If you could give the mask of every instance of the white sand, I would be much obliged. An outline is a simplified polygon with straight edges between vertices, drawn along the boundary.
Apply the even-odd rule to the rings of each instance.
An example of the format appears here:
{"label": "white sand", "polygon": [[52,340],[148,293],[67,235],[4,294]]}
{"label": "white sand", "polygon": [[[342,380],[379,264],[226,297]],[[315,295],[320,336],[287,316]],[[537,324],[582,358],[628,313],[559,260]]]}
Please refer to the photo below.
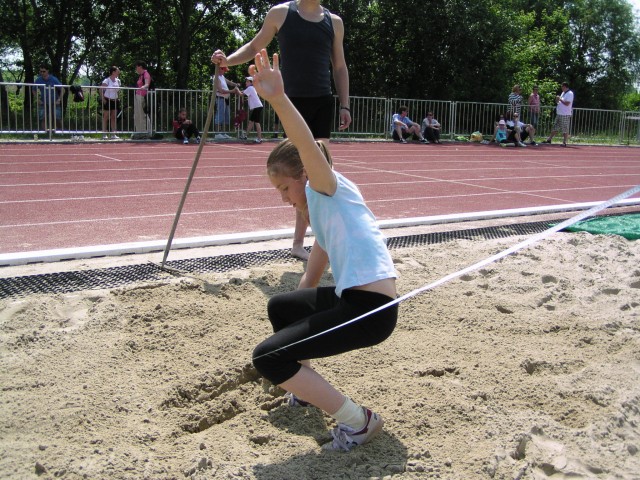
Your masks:
{"label": "white sand", "polygon": [[[320,451],[333,421],[314,408],[292,409],[282,404],[281,391],[259,379],[249,360],[253,346],[270,333],[265,307],[268,296],[295,288],[303,264],[276,265],[197,279],[167,277],[166,282],[63,295],[40,295],[0,301],[0,478],[136,479],[217,478],[290,479],[441,478],[445,479],[640,478],[640,242],[582,233],[558,234],[526,250],[401,304],[400,322],[392,337],[379,346],[315,362],[316,368],[345,393],[381,414],[386,422],[384,432],[372,442],[347,454]],[[428,247],[392,250],[399,274],[399,292],[407,292],[496,253],[523,239],[514,237],[506,240],[450,242]]]}

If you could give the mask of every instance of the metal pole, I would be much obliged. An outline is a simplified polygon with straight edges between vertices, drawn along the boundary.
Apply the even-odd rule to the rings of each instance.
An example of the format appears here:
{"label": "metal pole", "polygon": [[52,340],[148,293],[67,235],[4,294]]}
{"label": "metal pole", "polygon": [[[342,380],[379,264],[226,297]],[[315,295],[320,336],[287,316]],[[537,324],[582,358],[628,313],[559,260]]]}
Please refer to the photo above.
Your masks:
{"label": "metal pole", "polygon": [[207,118],[205,123],[204,130],[201,141],[198,147],[190,173],[181,198],[180,202],[164,252],[163,258],[160,267],[164,268],[165,263],[172,244],[173,239],[179,220],[188,192],[197,167],[202,150],[206,141],[206,137],[209,130],[214,111],[219,71],[219,65],[216,63],[214,75],[213,88],[211,95]]}

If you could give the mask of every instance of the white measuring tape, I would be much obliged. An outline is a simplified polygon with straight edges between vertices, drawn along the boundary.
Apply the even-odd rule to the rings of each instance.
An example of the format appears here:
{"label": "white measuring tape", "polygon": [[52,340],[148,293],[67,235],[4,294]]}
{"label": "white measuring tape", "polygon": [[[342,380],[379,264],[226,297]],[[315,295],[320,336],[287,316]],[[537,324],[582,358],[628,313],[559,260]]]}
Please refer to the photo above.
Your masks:
{"label": "white measuring tape", "polygon": [[509,255],[572,225],[602,210],[607,208],[628,197],[636,193],[640,192],[640,184],[616,196],[550,228],[499,253],[478,262],[463,269],[445,276],[429,284],[423,286],[397,298],[390,302],[357,317],[313,335],[253,358],[255,360],[320,336],[358,321],[368,316],[399,303],[407,299],[434,288],[456,278],[485,266]]}

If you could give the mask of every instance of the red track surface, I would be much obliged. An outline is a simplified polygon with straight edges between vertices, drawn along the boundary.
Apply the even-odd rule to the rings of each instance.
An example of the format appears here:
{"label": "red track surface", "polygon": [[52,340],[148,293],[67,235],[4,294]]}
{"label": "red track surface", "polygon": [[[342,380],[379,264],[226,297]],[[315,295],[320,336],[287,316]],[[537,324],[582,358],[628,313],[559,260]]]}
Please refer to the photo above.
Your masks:
{"label": "red track surface", "polygon": [[[198,147],[164,143],[156,144],[115,143],[91,144],[42,144],[0,144],[0,253],[9,253],[167,239]],[[434,145],[354,142],[331,144],[335,168],[357,183],[374,214],[381,220],[599,201],[606,200],[640,183],[640,149],[625,147],[560,146],[548,145],[518,149],[472,144],[452,144]],[[294,210],[283,203],[264,174],[266,159],[274,144],[260,145],[228,144],[209,144],[205,146],[175,234],[175,239],[294,227]]]}

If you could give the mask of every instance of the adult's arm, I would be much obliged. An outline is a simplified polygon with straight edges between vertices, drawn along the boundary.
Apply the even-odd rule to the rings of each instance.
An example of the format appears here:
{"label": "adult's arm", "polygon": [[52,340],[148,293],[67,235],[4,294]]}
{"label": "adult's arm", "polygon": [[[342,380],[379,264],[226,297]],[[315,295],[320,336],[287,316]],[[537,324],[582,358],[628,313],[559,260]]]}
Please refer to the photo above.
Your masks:
{"label": "adult's arm", "polygon": [[243,64],[254,60],[256,54],[257,54],[271,42],[285,21],[288,10],[288,2],[273,6],[268,12],[261,28],[254,38],[227,57],[224,54],[221,50],[216,50],[211,58],[212,63],[217,63],[221,66],[230,66]]}
{"label": "adult's arm", "polygon": [[[344,37],[344,25],[342,19],[338,16],[332,13],[331,17],[334,31],[334,38],[331,58],[334,81],[339,99],[340,107],[350,108],[349,81],[349,75],[344,54],[344,49],[343,45]],[[339,113],[340,117],[340,131],[348,128],[352,120],[350,110],[341,108]]]}

